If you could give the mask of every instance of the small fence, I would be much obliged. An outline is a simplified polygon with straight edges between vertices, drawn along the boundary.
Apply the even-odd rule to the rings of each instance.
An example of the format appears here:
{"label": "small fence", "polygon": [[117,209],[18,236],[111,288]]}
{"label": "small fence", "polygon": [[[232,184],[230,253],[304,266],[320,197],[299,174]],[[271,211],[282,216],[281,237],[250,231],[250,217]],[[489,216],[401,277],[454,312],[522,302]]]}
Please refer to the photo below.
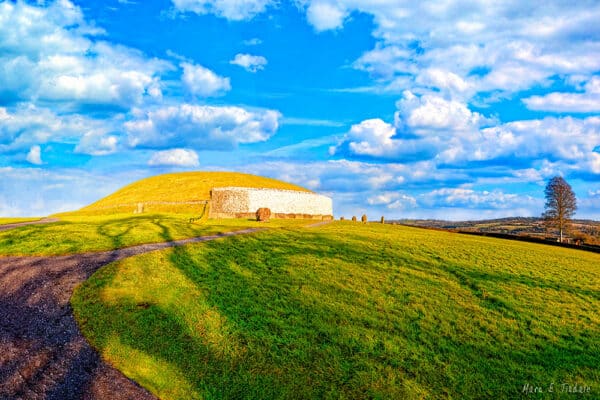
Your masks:
{"label": "small fence", "polygon": [[131,207],[135,209],[141,204],[145,207],[145,206],[158,205],[177,206],[182,205],[205,205],[209,203],[209,200],[202,200],[198,201],[188,201],[178,202],[156,201],[149,201],[130,203],[125,203],[113,205],[98,207],[93,207],[88,210],[101,210],[118,208],[122,208]]}
{"label": "small fence", "polygon": [[78,211],[78,213],[86,215],[126,214],[132,213],[136,215],[152,213],[171,213],[196,214],[200,213],[204,214],[208,214],[209,200],[179,201],[155,201],[123,203],[103,206],[94,206],[85,208]]}
{"label": "small fence", "polygon": [[209,202],[205,202],[203,207],[202,212],[198,217],[193,217],[189,219],[189,223],[193,223],[196,221],[201,220],[206,216],[207,216],[206,210]]}

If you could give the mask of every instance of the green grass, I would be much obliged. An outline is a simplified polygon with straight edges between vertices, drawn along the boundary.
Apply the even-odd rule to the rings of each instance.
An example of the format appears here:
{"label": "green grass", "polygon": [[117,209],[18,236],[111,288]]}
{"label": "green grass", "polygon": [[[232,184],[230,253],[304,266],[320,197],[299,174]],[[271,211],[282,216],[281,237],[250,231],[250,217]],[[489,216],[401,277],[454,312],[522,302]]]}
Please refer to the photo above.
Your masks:
{"label": "green grass", "polygon": [[0,218],[0,225],[4,225],[17,223],[26,222],[36,221],[40,219],[39,217],[30,217],[28,218],[22,217],[18,218]]}
{"label": "green grass", "polygon": [[134,216],[130,214],[109,216],[78,216],[62,217],[60,222],[38,225],[31,225],[0,232],[0,256],[14,255],[59,255],[116,249],[145,243],[162,242],[166,240],[174,240],[218,233],[251,227],[263,227],[290,226],[309,223],[301,220],[272,220],[267,224],[242,219],[205,220],[197,223],[188,223],[191,215],[171,214],[145,214]]}
{"label": "green grass", "polygon": [[[126,186],[112,194],[80,210],[79,214],[103,212],[111,213],[105,209],[122,205],[127,205],[122,210],[133,212],[135,203],[144,202],[184,202],[210,199],[210,192],[211,188],[230,186],[271,188],[304,191],[308,190],[296,185],[273,179],[249,174],[230,172],[184,172],[178,173],[165,174],[143,179]],[[189,209],[198,208],[198,205],[179,206],[166,204],[167,205],[150,205],[146,207],[152,211],[167,212],[178,212],[185,208]]]}
{"label": "green grass", "polygon": [[520,398],[525,384],[546,388],[554,382],[555,393],[531,394],[531,398],[575,398],[573,394],[559,392],[562,383],[590,386],[590,393],[576,398],[599,398],[600,392],[600,255],[547,246],[396,226],[339,222],[315,229],[297,228],[278,229],[167,250],[126,259],[103,268],[77,289],[71,302],[82,331],[103,357],[162,399],[268,398],[392,399],[443,399]]}

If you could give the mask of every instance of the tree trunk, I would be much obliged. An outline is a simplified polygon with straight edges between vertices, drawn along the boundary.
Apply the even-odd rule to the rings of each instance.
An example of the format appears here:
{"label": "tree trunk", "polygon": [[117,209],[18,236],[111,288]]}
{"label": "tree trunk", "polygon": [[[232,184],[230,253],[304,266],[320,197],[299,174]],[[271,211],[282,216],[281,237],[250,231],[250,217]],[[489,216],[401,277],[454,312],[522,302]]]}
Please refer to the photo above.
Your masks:
{"label": "tree trunk", "polygon": [[560,243],[563,243],[563,230],[564,229],[560,228]]}

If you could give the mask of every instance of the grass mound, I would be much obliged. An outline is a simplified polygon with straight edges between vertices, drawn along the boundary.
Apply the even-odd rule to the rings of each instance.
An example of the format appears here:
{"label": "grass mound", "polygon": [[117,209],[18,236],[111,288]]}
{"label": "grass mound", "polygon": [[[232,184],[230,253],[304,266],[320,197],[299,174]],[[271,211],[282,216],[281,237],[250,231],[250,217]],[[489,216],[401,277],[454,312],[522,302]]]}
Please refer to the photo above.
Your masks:
{"label": "grass mound", "polygon": [[[395,226],[338,222],[317,229],[293,228],[273,230],[134,257],[106,266],[76,290],[71,303],[83,333],[110,363],[163,399],[230,398],[333,398],[337,399],[380,398],[519,398],[525,385],[544,388],[535,398],[572,398],[573,393],[561,392],[562,383],[590,389],[582,398],[594,398],[600,391],[600,269],[600,255],[540,245]],[[547,388],[553,383],[555,392],[549,395]]]}
{"label": "grass mound", "polygon": [[161,175],[143,179],[126,186],[112,194],[92,204],[81,209],[79,213],[95,213],[122,208],[128,212],[132,212],[136,203],[153,202],[151,206],[152,212],[179,212],[183,210],[195,212],[202,208],[198,204],[180,205],[170,203],[181,203],[201,201],[210,199],[210,190],[215,187],[237,186],[242,187],[255,187],[304,191],[309,191],[299,186],[274,179],[248,174],[233,172],[181,172]]}

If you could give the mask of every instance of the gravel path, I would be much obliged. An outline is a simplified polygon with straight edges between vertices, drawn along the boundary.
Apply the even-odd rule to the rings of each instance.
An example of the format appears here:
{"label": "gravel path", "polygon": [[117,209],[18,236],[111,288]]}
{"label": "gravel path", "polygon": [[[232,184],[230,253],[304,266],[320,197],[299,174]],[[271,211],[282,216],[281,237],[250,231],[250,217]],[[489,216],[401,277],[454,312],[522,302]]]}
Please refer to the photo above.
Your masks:
{"label": "gravel path", "polygon": [[80,332],[73,316],[69,301],[75,287],[87,279],[97,270],[108,263],[135,255],[184,244],[207,241],[229,236],[251,233],[260,230],[255,228],[170,242],[141,245],[112,251],[55,257],[0,257],[0,400],[25,399],[136,399],[156,399],[150,393],[101,360],[100,356],[89,345]]}
{"label": "gravel path", "polygon": [[310,224],[305,226],[307,228],[312,228],[319,227],[330,224],[335,221],[331,220],[325,220],[327,221],[323,221]]}
{"label": "gravel path", "polygon": [[0,231],[3,231],[11,229],[22,226],[38,224],[45,224],[49,223],[58,222],[59,220],[55,218],[42,218],[42,219],[35,221],[24,222],[9,224],[0,225]]}

